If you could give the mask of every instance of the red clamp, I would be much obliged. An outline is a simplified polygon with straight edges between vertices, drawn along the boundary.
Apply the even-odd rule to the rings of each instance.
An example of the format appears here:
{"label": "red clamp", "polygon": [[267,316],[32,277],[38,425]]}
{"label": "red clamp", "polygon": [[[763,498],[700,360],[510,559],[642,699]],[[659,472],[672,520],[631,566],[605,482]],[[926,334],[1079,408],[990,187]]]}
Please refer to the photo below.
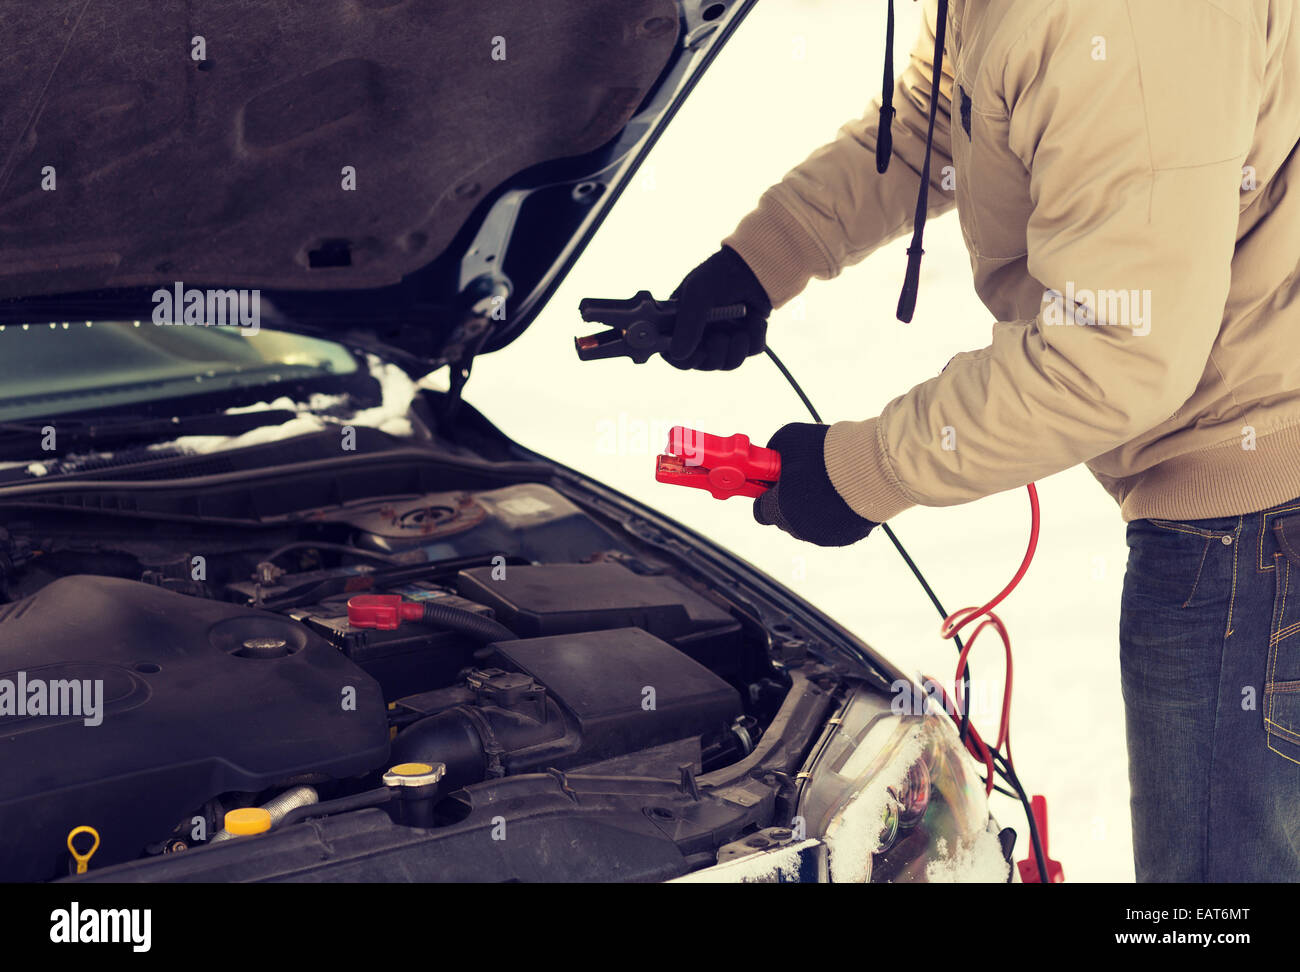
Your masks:
{"label": "red clamp", "polygon": [[705,489],[716,499],[724,499],[734,496],[758,497],[777,482],[780,475],[780,455],[774,450],[752,445],[747,436],[740,434],[725,437],[708,434],[678,426],[671,429],[666,454],[658,456],[655,479],[659,482]]}
{"label": "red clamp", "polygon": [[[1051,859],[1049,855],[1047,811],[1047,804],[1044,796],[1034,795],[1031,801],[1031,808],[1042,846],[1047,872],[1047,883],[1060,883],[1064,881],[1062,864],[1058,861]],[[1031,841],[1031,856],[1027,859],[1018,862],[1018,868],[1023,883],[1044,883],[1032,851],[1032,839]]]}
{"label": "red clamp", "polygon": [[406,601],[399,595],[366,594],[352,597],[347,601],[347,612],[349,624],[354,627],[387,630],[397,629],[403,621],[418,621],[422,619],[424,606],[418,602]]}

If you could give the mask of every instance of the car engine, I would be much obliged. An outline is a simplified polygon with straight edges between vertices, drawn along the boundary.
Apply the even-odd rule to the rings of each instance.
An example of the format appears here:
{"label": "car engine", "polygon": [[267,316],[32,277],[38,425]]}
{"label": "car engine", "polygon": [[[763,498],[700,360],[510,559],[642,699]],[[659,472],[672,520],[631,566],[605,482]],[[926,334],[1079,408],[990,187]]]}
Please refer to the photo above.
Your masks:
{"label": "car engine", "polygon": [[[786,694],[787,682],[769,660],[767,639],[728,598],[633,545],[552,487],[530,482],[483,490],[451,491],[295,513],[269,528],[240,529],[99,515],[35,513],[0,530],[0,575],[8,602],[0,605],[0,833],[24,835],[0,866],[4,880],[48,880],[69,875],[68,834],[81,825],[95,828],[97,867],[179,854],[231,838],[222,825],[229,810],[262,807],[289,824],[309,805],[363,805],[392,766],[439,765],[438,797],[415,818],[392,806],[394,821],[434,827],[465,815],[457,790],[524,774],[621,773],[631,778],[682,779],[739,761],[752,750]],[[388,627],[358,622],[356,603],[371,595],[388,595],[420,615]]]}

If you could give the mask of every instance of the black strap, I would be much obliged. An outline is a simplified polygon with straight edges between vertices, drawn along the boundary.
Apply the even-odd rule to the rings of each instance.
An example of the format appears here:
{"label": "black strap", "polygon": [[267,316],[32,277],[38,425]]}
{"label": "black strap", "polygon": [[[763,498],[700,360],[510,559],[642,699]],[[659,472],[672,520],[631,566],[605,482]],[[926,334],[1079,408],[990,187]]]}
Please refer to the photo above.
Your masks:
{"label": "black strap", "polygon": [[894,8],[894,0],[888,0],[888,7],[882,100],[877,137],[876,162],[878,173],[883,174],[887,171],[892,151],[892,137],[891,126],[895,111],[892,104],[893,91],[895,84],[893,58],[894,35],[895,31]]}
{"label": "black strap", "polygon": [[908,249],[908,263],[904,282],[897,309],[897,316],[900,321],[910,322],[914,312],[918,291],[921,259],[924,252],[922,245],[927,212],[933,138],[940,92],[949,0],[938,0],[938,18],[926,146],[914,223],[914,231],[911,244]]}

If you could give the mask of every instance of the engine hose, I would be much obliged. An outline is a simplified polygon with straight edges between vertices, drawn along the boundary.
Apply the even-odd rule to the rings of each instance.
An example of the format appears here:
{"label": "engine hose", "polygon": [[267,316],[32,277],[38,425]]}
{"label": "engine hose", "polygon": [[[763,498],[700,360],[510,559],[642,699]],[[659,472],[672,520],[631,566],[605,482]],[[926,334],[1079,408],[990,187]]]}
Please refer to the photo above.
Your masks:
{"label": "engine hose", "polygon": [[395,793],[394,788],[386,787],[365,791],[327,801],[300,806],[289,811],[273,826],[273,830],[278,830],[312,817],[321,817],[385,804],[394,799]]}
{"label": "engine hose", "polygon": [[[292,811],[300,807],[314,805],[319,799],[317,791],[312,786],[302,785],[287,790],[261,806],[269,815],[273,826],[279,822]],[[235,835],[223,828],[211,837],[210,843],[232,839]]]}
{"label": "engine hose", "polygon": [[485,644],[502,641],[517,640],[517,636],[508,628],[501,623],[465,609],[429,602],[423,606],[423,622],[461,633]]}
{"label": "engine hose", "polygon": [[319,802],[319,796],[314,787],[303,785],[289,789],[261,806],[268,812],[273,822],[278,822],[291,811],[299,807],[312,805]]}

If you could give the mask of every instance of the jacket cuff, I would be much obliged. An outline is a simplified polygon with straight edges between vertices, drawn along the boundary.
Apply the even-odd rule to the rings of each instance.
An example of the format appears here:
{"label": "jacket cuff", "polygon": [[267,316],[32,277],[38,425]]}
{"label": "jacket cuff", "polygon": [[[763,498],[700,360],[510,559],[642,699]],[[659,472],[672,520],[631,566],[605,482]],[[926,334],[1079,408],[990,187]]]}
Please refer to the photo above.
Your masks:
{"label": "jacket cuff", "polygon": [[851,509],[860,516],[877,523],[883,523],[916,504],[894,473],[888,457],[879,420],[873,418],[858,422],[840,422],[832,425],[827,433],[824,447],[827,472],[832,484]]}
{"label": "jacket cuff", "polygon": [[763,196],[756,208],[742,220],[733,233],[721,242],[738,253],[753,272],[767,293],[773,307],[778,308],[801,292],[813,276],[826,272],[827,258],[820,245],[786,208],[769,193]]}

